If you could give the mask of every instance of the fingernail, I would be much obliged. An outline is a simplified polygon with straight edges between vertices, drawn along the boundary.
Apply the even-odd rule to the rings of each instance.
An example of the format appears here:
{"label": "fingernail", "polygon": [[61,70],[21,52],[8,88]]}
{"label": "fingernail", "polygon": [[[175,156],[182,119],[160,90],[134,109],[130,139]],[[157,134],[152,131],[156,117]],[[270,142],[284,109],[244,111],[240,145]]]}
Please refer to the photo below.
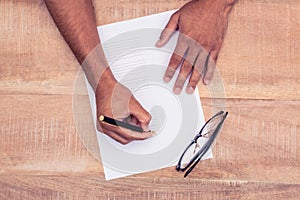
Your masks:
{"label": "fingernail", "polygon": [[187,92],[188,94],[192,94],[194,92],[194,88],[192,86],[188,86],[187,88]]}
{"label": "fingernail", "polygon": [[180,94],[181,90],[179,87],[176,87],[174,90],[175,95],[176,94]]}
{"label": "fingernail", "polygon": [[205,85],[207,85],[211,82],[210,81],[209,79],[205,79],[204,81]]}
{"label": "fingernail", "polygon": [[168,83],[171,79],[168,77],[164,77],[164,82]]}

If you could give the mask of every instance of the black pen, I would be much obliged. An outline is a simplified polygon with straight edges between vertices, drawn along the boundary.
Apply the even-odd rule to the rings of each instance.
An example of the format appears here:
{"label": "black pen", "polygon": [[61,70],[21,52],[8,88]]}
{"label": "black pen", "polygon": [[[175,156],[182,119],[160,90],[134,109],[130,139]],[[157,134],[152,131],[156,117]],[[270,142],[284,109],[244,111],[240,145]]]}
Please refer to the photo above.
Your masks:
{"label": "black pen", "polygon": [[[100,115],[99,120],[100,122],[104,122],[109,124],[122,127],[136,132],[141,132],[139,133],[145,132],[141,127],[137,126],[121,121],[105,116],[104,115]],[[150,130],[149,132],[151,132]]]}

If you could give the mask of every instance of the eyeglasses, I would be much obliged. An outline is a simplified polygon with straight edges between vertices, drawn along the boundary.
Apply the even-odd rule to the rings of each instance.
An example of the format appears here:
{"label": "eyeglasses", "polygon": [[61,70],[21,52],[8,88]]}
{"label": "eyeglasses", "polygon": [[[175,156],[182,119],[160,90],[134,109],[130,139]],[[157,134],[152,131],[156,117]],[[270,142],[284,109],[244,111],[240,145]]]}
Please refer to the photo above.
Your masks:
{"label": "eyeglasses", "polygon": [[[207,121],[198,134],[195,136],[191,142],[186,148],[182,154],[180,158],[176,167],[176,170],[179,171],[183,172],[187,170],[184,176],[185,177],[193,170],[198,163],[209,150],[213,145],[215,142],[215,140],[218,135],[227,116],[228,112],[220,111]],[[205,145],[200,146],[198,142],[197,142],[200,137],[206,138],[208,140],[203,144]],[[190,161],[186,164],[181,163],[189,160],[190,158]]]}

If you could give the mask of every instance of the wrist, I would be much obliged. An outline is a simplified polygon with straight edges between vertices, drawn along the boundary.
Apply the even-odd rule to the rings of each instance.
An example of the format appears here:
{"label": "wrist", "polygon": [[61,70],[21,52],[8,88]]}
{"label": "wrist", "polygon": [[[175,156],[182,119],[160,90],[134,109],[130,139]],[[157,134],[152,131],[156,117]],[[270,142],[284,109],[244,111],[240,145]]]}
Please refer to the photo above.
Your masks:
{"label": "wrist", "polygon": [[107,61],[102,48],[100,44],[97,47],[93,49],[81,64],[82,68],[84,71],[86,76],[94,90],[95,91],[96,91],[99,81],[105,77],[109,77],[109,76],[113,78],[113,76],[109,68],[109,65]]}
{"label": "wrist", "polygon": [[219,10],[225,14],[227,16],[230,12],[232,8],[237,0],[215,0],[217,1],[213,1],[217,4],[218,4],[219,8]]}
{"label": "wrist", "polygon": [[113,75],[109,67],[105,69],[105,70],[99,78],[97,82],[97,84],[95,88],[95,92],[97,93],[97,92],[101,91],[102,88],[106,88],[115,87],[113,86],[117,84],[117,81]]}
{"label": "wrist", "polygon": [[211,13],[222,13],[226,15],[228,15],[230,11],[234,5],[237,0],[202,0],[196,0],[196,1],[198,4],[200,9],[209,9]]}
{"label": "wrist", "polygon": [[226,15],[228,15],[237,1],[238,0],[226,0],[225,8],[224,11]]}

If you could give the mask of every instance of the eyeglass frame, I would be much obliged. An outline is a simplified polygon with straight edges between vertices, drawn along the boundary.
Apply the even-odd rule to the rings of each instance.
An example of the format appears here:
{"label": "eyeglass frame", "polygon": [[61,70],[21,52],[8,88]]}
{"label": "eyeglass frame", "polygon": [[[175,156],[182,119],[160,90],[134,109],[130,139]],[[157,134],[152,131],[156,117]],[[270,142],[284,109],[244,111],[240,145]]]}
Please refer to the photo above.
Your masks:
{"label": "eyeglass frame", "polygon": [[[176,166],[176,170],[179,171],[184,172],[187,168],[188,170],[184,175],[184,177],[187,177],[199,162],[202,158],[208,151],[218,135],[221,129],[228,114],[228,112],[220,111],[209,119],[202,127],[198,134],[195,136],[191,142],[186,148],[180,157],[180,158]],[[207,142],[203,145],[197,154],[193,155],[193,156],[189,162],[185,167],[181,168],[181,165],[182,159],[189,148],[193,146],[192,145],[196,144],[197,146],[197,140],[201,137],[205,137],[205,135],[202,135],[202,133],[204,129],[210,121],[220,115],[223,115],[223,118],[219,123],[213,133],[209,138]]]}

